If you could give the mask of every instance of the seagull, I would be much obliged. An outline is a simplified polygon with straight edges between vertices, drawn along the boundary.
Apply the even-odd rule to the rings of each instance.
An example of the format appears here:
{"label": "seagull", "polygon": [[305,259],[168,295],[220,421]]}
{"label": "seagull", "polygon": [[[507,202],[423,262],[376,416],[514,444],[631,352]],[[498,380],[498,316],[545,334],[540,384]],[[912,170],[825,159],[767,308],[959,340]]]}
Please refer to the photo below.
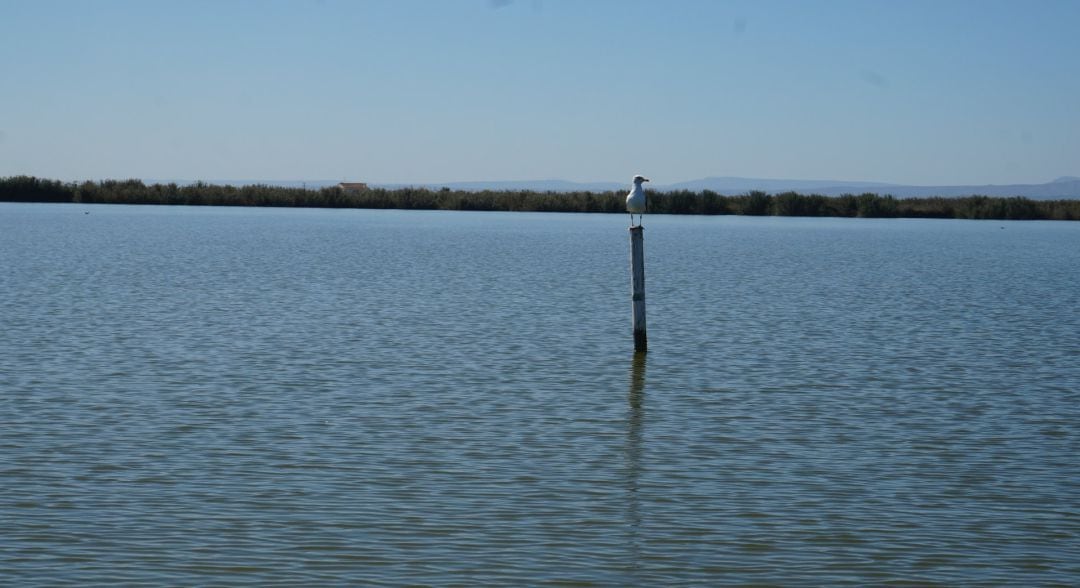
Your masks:
{"label": "seagull", "polygon": [[643,181],[648,183],[649,179],[637,174],[633,179],[633,187],[628,194],[626,200],[626,206],[631,218],[631,227],[633,227],[633,216],[635,213],[639,215],[638,224],[637,226],[641,226],[641,215],[646,211],[646,196],[642,186]]}

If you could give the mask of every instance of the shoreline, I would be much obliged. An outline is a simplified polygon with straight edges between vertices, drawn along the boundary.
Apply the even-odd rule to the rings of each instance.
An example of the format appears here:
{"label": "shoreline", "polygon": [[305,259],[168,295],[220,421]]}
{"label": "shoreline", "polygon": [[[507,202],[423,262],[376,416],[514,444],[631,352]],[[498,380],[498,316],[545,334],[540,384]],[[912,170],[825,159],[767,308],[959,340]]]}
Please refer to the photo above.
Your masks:
{"label": "shoreline", "polygon": [[[106,180],[75,183],[24,176],[0,177],[0,202],[276,207],[529,212],[573,212],[626,214],[624,191],[593,192],[471,191],[417,188],[346,190],[336,186],[314,189],[251,185],[239,187],[199,182],[181,187],[174,183],[148,185],[139,180]],[[772,194],[760,191],[728,196],[707,190],[698,192],[684,191],[648,193],[650,214],[876,218],[930,218],[984,220],[1080,220],[1080,200],[1033,200],[1022,197],[992,197],[984,196],[897,198],[887,194],[867,193],[832,196],[787,192]]]}

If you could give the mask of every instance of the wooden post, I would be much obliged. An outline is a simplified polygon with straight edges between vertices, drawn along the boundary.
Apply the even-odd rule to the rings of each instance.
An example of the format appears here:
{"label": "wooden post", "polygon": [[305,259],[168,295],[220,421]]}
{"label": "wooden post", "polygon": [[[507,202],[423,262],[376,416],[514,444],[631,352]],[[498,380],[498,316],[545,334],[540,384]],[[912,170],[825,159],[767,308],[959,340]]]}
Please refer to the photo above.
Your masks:
{"label": "wooden post", "polygon": [[636,352],[647,352],[644,260],[643,245],[643,229],[640,225],[630,227],[632,288],[632,310],[634,346]]}

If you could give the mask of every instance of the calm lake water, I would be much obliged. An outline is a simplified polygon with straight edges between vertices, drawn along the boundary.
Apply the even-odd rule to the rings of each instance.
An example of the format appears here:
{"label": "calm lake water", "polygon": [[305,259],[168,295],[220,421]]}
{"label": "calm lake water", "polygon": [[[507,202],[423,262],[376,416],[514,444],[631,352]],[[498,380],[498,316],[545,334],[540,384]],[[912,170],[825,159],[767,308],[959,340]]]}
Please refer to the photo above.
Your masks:
{"label": "calm lake water", "polygon": [[644,219],[650,353],[635,358],[631,333],[627,217],[619,215],[313,210],[0,204],[0,585],[889,585],[1077,585],[1080,572],[1080,223],[650,216]]}

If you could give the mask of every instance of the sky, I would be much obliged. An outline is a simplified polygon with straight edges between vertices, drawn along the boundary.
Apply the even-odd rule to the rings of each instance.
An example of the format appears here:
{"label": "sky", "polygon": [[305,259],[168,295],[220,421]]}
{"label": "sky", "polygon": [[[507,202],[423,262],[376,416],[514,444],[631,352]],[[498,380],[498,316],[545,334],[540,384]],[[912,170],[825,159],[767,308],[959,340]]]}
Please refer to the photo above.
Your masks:
{"label": "sky", "polygon": [[660,185],[711,176],[889,182],[924,185],[1040,183],[1080,172],[1080,2],[1073,0],[888,0],[744,1],[706,0],[0,0],[0,177],[25,174],[68,181],[130,178],[192,180],[341,180],[380,183],[528,180],[621,181],[643,172]]}

